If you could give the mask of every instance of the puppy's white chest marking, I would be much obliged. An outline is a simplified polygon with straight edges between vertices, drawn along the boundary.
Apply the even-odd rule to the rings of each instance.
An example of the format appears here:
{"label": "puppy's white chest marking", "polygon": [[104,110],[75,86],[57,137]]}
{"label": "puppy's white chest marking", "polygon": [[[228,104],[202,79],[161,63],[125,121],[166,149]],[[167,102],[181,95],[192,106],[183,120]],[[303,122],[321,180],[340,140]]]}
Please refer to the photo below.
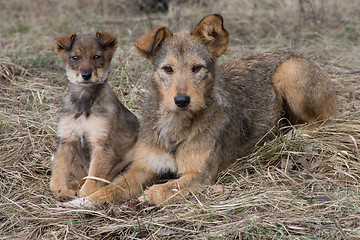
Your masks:
{"label": "puppy's white chest marking", "polygon": [[73,141],[76,140],[84,141],[84,136],[90,143],[94,144],[99,139],[104,139],[109,132],[108,123],[104,118],[98,117],[91,115],[87,117],[83,115],[76,119],[75,120],[74,116],[66,116],[61,118],[59,123],[58,130],[58,134],[61,139],[68,139]]}

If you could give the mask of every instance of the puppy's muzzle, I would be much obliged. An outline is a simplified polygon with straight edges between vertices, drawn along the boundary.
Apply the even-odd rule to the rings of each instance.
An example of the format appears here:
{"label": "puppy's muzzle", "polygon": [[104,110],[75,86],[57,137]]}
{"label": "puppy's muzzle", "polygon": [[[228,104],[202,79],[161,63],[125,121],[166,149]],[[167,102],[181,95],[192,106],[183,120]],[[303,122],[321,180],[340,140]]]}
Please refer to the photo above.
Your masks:
{"label": "puppy's muzzle", "polygon": [[83,79],[87,81],[88,80],[90,80],[92,76],[92,72],[87,70],[83,70],[85,71],[82,71],[81,75]]}
{"label": "puppy's muzzle", "polygon": [[182,108],[182,109],[187,107],[190,103],[190,96],[184,95],[178,95],[174,97],[174,101],[176,105],[180,108]]}

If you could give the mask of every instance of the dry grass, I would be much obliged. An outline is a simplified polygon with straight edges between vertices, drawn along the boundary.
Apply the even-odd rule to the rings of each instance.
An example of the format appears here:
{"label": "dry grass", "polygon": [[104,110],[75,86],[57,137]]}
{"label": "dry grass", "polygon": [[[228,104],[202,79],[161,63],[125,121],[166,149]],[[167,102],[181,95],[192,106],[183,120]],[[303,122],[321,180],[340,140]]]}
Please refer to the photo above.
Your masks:
{"label": "dry grass", "polygon": [[[357,1],[345,0],[322,1],[318,0],[301,1],[281,0],[250,1],[244,0],[206,1],[188,1],[178,6],[173,0],[168,13],[142,13],[131,2],[110,0],[42,1],[0,0],[0,223],[0,239],[273,239],[357,239],[360,235],[360,158],[359,154],[360,142],[360,70],[360,12]],[[250,156],[240,160],[218,178],[217,185],[174,204],[155,207],[140,204],[135,200],[95,210],[78,210],[59,207],[56,199],[48,190],[52,156],[56,140],[57,116],[65,88],[64,72],[60,61],[52,50],[53,40],[56,36],[69,32],[93,32],[100,29],[112,32],[119,36],[120,46],[114,60],[111,82],[122,101],[138,115],[147,90],[146,81],[152,71],[149,63],[137,56],[132,46],[135,39],[155,26],[165,25],[174,30],[192,27],[204,16],[213,12],[221,13],[225,19],[225,26],[231,34],[229,51],[219,61],[227,61],[247,52],[271,50],[286,47],[310,57],[325,69],[333,79],[336,86],[341,112],[329,124],[309,132],[295,130],[286,135],[281,135],[262,146],[258,146]]]}

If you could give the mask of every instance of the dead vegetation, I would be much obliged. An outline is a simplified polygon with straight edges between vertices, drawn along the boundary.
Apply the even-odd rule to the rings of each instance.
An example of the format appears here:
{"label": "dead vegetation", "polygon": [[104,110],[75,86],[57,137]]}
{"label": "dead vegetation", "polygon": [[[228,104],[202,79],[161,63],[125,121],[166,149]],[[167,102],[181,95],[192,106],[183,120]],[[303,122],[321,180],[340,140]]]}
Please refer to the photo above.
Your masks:
{"label": "dead vegetation", "polygon": [[[168,12],[162,13],[143,12],[126,1],[79,0],[75,1],[10,1],[0,0],[0,239],[273,239],[357,239],[360,235],[360,161],[360,84],[360,12],[357,1],[321,0],[293,1],[288,0],[262,1],[232,0],[220,1],[170,1]],[[119,37],[120,46],[113,63],[111,83],[123,102],[138,115],[147,90],[146,81],[152,71],[150,65],[137,56],[132,45],[135,39],[155,26],[165,25],[174,30],[192,27],[204,16],[214,12],[224,15],[225,27],[230,31],[230,47],[220,61],[227,61],[247,52],[273,50],[279,48],[290,48],[314,60],[326,70],[333,79],[339,99],[340,113],[326,125],[312,131],[293,130],[284,135],[280,134],[271,141],[254,149],[254,153],[239,161],[227,171],[220,175],[216,185],[205,190],[202,194],[194,195],[177,203],[155,207],[140,204],[135,200],[94,210],[81,210],[59,207],[56,199],[49,191],[51,159],[56,141],[56,130],[57,118],[65,87],[64,71],[52,48],[54,37],[69,32],[94,32],[98,30],[110,31]]]}

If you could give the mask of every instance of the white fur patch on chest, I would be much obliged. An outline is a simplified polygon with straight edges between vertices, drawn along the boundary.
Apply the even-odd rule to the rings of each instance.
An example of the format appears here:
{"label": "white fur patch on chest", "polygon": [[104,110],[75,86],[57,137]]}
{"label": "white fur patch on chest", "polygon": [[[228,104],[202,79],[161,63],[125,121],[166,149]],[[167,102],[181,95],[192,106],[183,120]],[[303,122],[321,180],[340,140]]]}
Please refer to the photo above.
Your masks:
{"label": "white fur patch on chest", "polygon": [[90,143],[94,144],[99,139],[104,139],[109,132],[109,123],[104,118],[91,115],[87,117],[83,115],[76,119],[75,120],[74,116],[65,116],[60,119],[58,127],[58,133],[59,137],[63,139],[76,140],[80,140],[85,136]]}
{"label": "white fur patch on chest", "polygon": [[146,157],[146,161],[148,162],[150,169],[151,169],[159,173],[172,172],[177,172],[177,167],[175,161],[175,159],[170,154],[162,153],[164,154],[149,153]]}
{"label": "white fur patch on chest", "polygon": [[145,166],[149,169],[158,173],[171,172],[177,172],[177,166],[173,155],[170,154],[162,149],[147,143],[143,142],[139,140],[136,145],[134,155],[134,159],[138,162],[140,166]]}

